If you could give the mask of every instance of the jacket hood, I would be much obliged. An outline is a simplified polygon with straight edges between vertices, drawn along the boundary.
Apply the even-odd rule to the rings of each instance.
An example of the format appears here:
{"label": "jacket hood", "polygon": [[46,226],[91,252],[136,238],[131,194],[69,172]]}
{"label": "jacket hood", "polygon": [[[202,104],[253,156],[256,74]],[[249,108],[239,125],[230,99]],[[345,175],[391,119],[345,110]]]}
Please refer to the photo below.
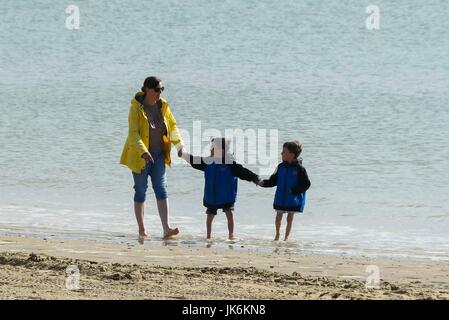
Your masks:
{"label": "jacket hood", "polygon": [[286,162],[288,161],[283,161],[284,164],[289,165],[298,165],[298,164],[302,165],[302,158],[300,157],[294,160],[290,163]]}
{"label": "jacket hood", "polygon": [[[145,95],[145,93],[141,91],[138,91],[131,100],[131,105],[140,106],[142,105],[143,107],[143,102]],[[161,103],[162,101],[162,106],[165,102],[166,104],[166,100],[162,98],[160,98]]]}

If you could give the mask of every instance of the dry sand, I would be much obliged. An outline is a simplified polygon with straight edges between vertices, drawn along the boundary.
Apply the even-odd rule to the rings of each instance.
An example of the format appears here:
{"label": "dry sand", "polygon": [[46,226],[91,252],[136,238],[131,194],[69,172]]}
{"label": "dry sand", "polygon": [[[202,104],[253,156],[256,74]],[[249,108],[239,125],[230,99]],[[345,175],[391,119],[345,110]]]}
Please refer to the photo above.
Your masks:
{"label": "dry sand", "polygon": [[[260,253],[231,249],[197,248],[182,246],[108,244],[104,243],[67,240],[51,240],[17,237],[0,237],[0,299],[221,299],[417,299],[449,299],[449,269],[447,263],[427,261],[423,262],[413,261],[289,254],[282,252]],[[69,265],[76,265],[80,271],[79,290],[68,290],[66,286],[67,275],[66,270]],[[368,265],[375,265],[380,270],[380,289],[370,289],[365,286],[369,275],[366,271]]]}

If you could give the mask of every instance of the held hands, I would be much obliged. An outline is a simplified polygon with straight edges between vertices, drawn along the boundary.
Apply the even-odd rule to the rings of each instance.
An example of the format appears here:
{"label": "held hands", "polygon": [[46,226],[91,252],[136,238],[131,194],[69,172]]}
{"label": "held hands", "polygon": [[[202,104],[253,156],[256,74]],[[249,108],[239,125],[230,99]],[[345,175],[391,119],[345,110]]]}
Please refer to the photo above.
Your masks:
{"label": "held hands", "polygon": [[264,185],[264,180],[260,180],[255,184],[258,186],[263,187]]}
{"label": "held hands", "polygon": [[185,161],[189,162],[190,154],[186,151],[185,150],[183,146],[179,151],[178,149],[178,156],[185,160]]}

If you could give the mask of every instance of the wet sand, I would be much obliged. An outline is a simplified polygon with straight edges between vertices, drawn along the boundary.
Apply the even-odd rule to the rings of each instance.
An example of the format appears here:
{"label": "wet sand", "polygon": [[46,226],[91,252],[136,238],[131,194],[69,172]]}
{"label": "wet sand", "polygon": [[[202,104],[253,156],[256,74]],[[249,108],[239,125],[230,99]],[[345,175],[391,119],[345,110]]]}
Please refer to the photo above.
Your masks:
{"label": "wet sand", "polygon": [[[202,248],[182,246],[110,244],[90,241],[58,240],[48,240],[40,238],[10,237],[0,237],[0,299],[218,299],[429,299],[449,299],[449,265],[443,262],[378,259],[290,254],[281,248],[271,253],[261,253],[232,249]],[[367,278],[375,276],[379,270],[380,282],[378,289],[366,287]],[[73,265],[79,269],[79,285],[69,281],[78,278],[76,274],[67,275],[67,267]]]}

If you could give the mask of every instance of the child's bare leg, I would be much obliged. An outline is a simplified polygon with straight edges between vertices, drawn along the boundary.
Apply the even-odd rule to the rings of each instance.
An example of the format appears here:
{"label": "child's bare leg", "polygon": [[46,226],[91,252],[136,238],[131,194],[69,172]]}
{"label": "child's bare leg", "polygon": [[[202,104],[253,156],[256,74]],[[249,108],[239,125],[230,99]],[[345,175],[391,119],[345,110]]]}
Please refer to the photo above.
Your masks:
{"label": "child's bare leg", "polygon": [[207,231],[207,239],[210,240],[211,238],[212,224],[213,218],[214,220],[215,215],[211,214],[207,214],[207,219],[206,223]]}
{"label": "child's bare leg", "polygon": [[230,240],[234,240],[234,226],[233,211],[231,210],[225,211],[227,220],[228,226],[228,230],[229,234],[228,239]]}
{"label": "child's bare leg", "polygon": [[280,237],[280,230],[281,224],[283,213],[279,212],[278,211],[275,219],[275,223],[276,233],[274,241],[278,241]]}
{"label": "child's bare leg", "polygon": [[285,237],[284,241],[287,241],[291,231],[293,219],[294,217],[294,213],[288,213],[287,220],[287,224],[286,228]]}

